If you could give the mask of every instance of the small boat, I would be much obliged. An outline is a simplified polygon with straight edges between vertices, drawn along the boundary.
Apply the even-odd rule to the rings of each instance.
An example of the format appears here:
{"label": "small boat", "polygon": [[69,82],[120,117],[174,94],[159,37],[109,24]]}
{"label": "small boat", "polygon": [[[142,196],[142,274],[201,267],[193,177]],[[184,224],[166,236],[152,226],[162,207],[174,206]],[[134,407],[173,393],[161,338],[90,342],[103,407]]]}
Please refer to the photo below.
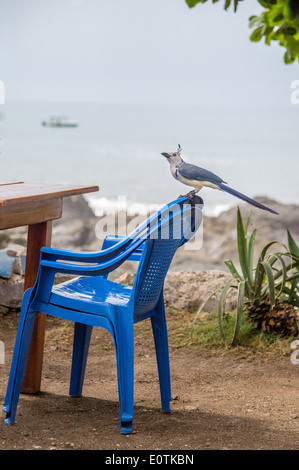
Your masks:
{"label": "small boat", "polygon": [[68,119],[67,117],[62,116],[58,116],[56,117],[52,117],[49,119],[45,121],[42,121],[42,125],[48,127],[76,127],[79,125],[78,121]]}

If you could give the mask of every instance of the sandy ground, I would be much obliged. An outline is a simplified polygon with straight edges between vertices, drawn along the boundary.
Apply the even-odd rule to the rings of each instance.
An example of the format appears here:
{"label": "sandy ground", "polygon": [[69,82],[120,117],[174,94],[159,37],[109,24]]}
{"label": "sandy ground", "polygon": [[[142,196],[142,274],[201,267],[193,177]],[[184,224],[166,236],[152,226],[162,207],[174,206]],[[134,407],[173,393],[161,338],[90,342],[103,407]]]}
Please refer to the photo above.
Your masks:
{"label": "sandy ground", "polygon": [[[21,395],[15,425],[11,426],[0,425],[0,450],[22,449],[31,450],[99,449],[120,450],[181,450],[222,449],[299,449],[299,366],[291,363],[290,358],[284,358],[278,361],[235,359],[209,353],[194,353],[183,349],[171,351],[172,395],[172,413],[166,415],[160,411],[160,399],[154,351],[151,339],[143,334],[138,325],[136,329],[135,403],[134,432],[129,436],[120,435],[119,428],[117,387],[114,351],[109,334],[99,329],[94,330],[90,350],[82,398],[68,397],[68,388],[71,358],[71,330],[58,320],[51,320],[47,324],[47,333],[45,345],[42,390],[38,395]],[[5,344],[5,364],[1,365],[0,401],[3,405],[16,331],[17,315],[7,315],[0,320],[0,338]]]}

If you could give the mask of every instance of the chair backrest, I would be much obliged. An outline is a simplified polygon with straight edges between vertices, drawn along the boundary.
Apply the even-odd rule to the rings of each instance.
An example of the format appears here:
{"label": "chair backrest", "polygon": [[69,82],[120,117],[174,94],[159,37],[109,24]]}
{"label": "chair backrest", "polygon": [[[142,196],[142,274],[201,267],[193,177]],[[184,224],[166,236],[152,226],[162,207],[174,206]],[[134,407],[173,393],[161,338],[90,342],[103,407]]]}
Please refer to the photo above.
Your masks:
{"label": "chair backrest", "polygon": [[159,299],[163,286],[165,277],[175,253],[179,246],[189,240],[195,233],[201,224],[202,218],[202,205],[196,204],[191,206],[190,202],[183,201],[183,203],[173,204],[166,213],[165,211],[161,216],[157,212],[157,217],[153,222],[156,226],[148,239],[146,239],[142,257],[140,261],[134,284],[132,296],[134,304],[134,313],[135,317],[142,316],[154,309]]}

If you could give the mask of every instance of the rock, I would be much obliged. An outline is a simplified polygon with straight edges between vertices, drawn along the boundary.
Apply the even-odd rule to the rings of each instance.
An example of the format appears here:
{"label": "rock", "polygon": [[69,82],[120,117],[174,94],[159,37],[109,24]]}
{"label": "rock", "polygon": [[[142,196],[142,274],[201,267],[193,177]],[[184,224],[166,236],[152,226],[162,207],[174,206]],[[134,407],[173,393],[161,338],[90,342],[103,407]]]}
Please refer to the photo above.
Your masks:
{"label": "rock", "polygon": [[8,256],[13,257],[20,257],[21,255],[26,253],[26,252],[25,248],[21,245],[15,244],[9,244],[6,249],[6,252]]}
{"label": "rock", "polygon": [[66,249],[83,250],[81,251],[87,250],[90,245],[96,240],[95,234],[94,223],[85,221],[79,219],[81,218],[77,218],[72,221],[53,226],[52,245],[53,247],[57,247]]}
{"label": "rock", "polygon": [[1,263],[0,270],[0,314],[6,314],[8,309],[15,308],[20,308],[24,291],[24,266],[25,250],[23,246],[12,244],[7,246],[7,249],[1,250],[0,263]]}
{"label": "rock", "polygon": [[116,281],[117,283],[126,285],[130,285],[134,281],[135,275],[131,273],[123,273]]}
{"label": "rock", "polygon": [[5,249],[4,250],[0,250],[0,277],[9,279],[11,275],[14,261],[14,258],[8,255]]}
{"label": "rock", "polygon": [[[169,272],[166,277],[164,288],[164,298],[166,306],[179,310],[183,310],[191,312],[196,312],[199,308],[215,290],[224,286],[227,281],[231,277],[229,273],[217,270],[207,270],[203,271],[185,271]],[[217,311],[218,305],[218,301],[221,293],[221,289],[218,293],[207,302],[203,310],[205,312],[209,312],[213,313]],[[235,309],[237,304],[237,296],[234,290],[227,296],[226,309],[231,310]]]}
{"label": "rock", "polygon": [[2,306],[0,304],[0,316],[4,316],[8,313],[10,309],[8,307]]}
{"label": "rock", "polygon": [[18,274],[19,275],[23,275],[22,265],[20,257],[16,257],[13,262],[12,267],[12,273]]}
{"label": "rock", "polygon": [[[216,289],[223,287],[227,281],[231,276],[226,272],[215,270],[210,270],[206,271],[185,271],[169,272],[166,277],[164,287],[164,300],[166,306],[178,310],[182,310],[192,312],[196,312],[199,308]],[[218,306],[218,301],[221,293],[221,289],[218,293],[207,302],[203,310],[203,319],[207,313],[216,313]],[[235,291],[231,291],[227,298],[226,309],[231,310],[235,309],[237,304],[237,295]],[[122,284],[130,285],[134,279],[134,274],[130,273],[124,273],[115,281]]]}
{"label": "rock", "polygon": [[18,227],[6,230],[1,230],[0,233],[0,247],[1,249],[5,248],[9,245],[14,244],[20,245],[24,247],[26,247],[27,239],[27,231],[28,231],[27,227]]}
{"label": "rock", "polygon": [[24,280],[23,276],[18,276],[20,275],[13,274],[9,280],[0,278],[0,306],[12,308],[20,308],[24,292]]}
{"label": "rock", "polygon": [[67,197],[63,199],[63,210],[61,218],[56,220],[55,224],[57,225],[71,222],[79,218],[81,220],[88,221],[97,219],[93,211],[90,207],[86,199],[81,195],[77,195],[75,196]]}
{"label": "rock", "polygon": [[[299,242],[299,227],[298,223],[299,213],[299,206],[282,204],[264,197],[253,197],[258,201],[277,211],[279,215],[272,214],[266,211],[255,208],[249,204],[241,203],[239,205],[244,222],[250,213],[249,234],[257,227],[257,230],[255,247],[254,262],[256,262],[262,248],[268,243],[272,241],[280,242],[272,248],[275,251],[284,250],[282,244],[287,242],[287,227],[294,237],[295,241]],[[237,238],[237,211],[235,206],[227,211],[223,212],[217,217],[204,217],[203,228],[203,246],[197,256],[203,261],[206,266],[215,267],[221,262],[223,269],[227,269],[222,263],[228,259],[232,259],[238,267]]]}
{"label": "rock", "polygon": [[54,221],[53,223],[52,242],[52,246],[66,249],[83,250],[89,250],[93,246],[97,246],[100,250],[100,243],[96,236],[95,229],[98,219],[83,196],[80,195],[64,198],[62,218]]}

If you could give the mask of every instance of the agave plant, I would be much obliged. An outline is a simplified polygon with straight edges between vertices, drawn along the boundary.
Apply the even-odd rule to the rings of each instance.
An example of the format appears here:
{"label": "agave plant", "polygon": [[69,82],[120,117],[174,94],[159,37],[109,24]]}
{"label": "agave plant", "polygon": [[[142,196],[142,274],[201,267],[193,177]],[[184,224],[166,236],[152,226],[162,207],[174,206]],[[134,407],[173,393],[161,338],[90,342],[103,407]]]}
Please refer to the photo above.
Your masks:
{"label": "agave plant", "polygon": [[[225,340],[225,332],[223,326],[223,319],[225,311],[225,301],[231,289],[238,289],[236,318],[232,346],[237,342],[244,312],[253,320],[256,327],[268,331],[274,331],[286,335],[296,335],[298,331],[296,307],[299,307],[299,291],[298,287],[299,275],[299,248],[288,230],[288,247],[275,241],[268,243],[262,250],[255,266],[254,265],[254,252],[257,229],[254,229],[249,237],[248,230],[250,215],[244,225],[239,207],[237,216],[237,243],[240,269],[240,273],[231,259],[224,262],[232,275],[223,288],[218,302],[218,319],[221,335]],[[269,252],[275,244],[280,246],[281,251]],[[195,317],[194,322],[205,305],[203,304]],[[211,294],[210,298],[220,289]]]}

